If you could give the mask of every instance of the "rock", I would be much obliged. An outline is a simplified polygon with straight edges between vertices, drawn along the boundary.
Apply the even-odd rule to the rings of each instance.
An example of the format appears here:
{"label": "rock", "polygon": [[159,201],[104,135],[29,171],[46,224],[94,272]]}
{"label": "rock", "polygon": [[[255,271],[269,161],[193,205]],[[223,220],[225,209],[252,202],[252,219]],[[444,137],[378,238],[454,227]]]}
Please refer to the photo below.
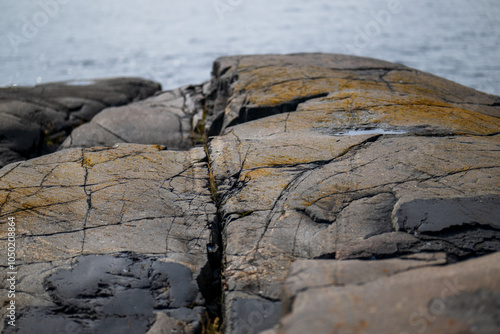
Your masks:
{"label": "rock", "polygon": [[[498,326],[500,226],[496,220],[500,198],[500,99],[407,67],[378,60],[350,56],[317,54],[221,57],[214,64],[213,77],[208,85],[188,86],[118,108],[109,108],[72,133],[63,146],[112,146],[116,142],[163,143],[168,146],[125,144],[110,147],[70,148],[0,169],[0,220],[15,217],[17,228],[19,324],[26,330],[45,318],[51,331],[125,332],[123,319],[130,319],[128,331],[146,333],[214,331],[222,316],[224,333],[353,332],[420,332],[424,330],[453,333],[472,332],[489,333]],[[8,233],[1,230],[0,241],[4,248]],[[194,128],[212,134],[211,138],[192,132]],[[43,137],[35,136],[21,144],[27,146]]]}
{"label": "rock", "polygon": [[[479,113],[500,118],[499,106],[500,97],[479,92],[433,75],[400,65],[379,60],[342,55],[320,54],[296,54],[294,55],[275,55],[223,57],[216,60],[213,69],[211,101],[209,110],[212,115],[211,134],[217,134],[229,126],[272,115],[294,111],[298,109],[337,112],[339,117],[330,118],[331,125],[335,124],[341,128],[364,127],[382,122],[383,126],[414,126],[439,127],[442,121],[445,130],[459,126],[462,131],[481,131],[482,124],[488,124],[486,130],[498,132],[498,123],[491,124],[490,118],[483,119]],[[459,117],[453,122],[445,122],[450,117]],[[418,120],[427,122],[422,124]],[[312,104],[306,102],[312,100]]]}
{"label": "rock", "polygon": [[[216,210],[206,185],[208,172],[202,149],[180,152],[166,151],[164,147],[122,144],[113,148],[71,149],[10,165],[1,170],[0,187],[2,221],[8,217],[15,217],[18,280],[16,302],[19,327],[8,326],[9,332],[42,333],[38,323],[47,318],[45,333],[53,333],[70,326],[76,331],[145,333],[154,321],[156,312],[163,312],[171,318],[186,323],[193,333],[199,330],[208,307],[217,294],[218,285],[213,285],[213,274],[218,270],[207,256],[207,248],[212,242],[211,231],[216,219]],[[6,280],[8,268],[2,267],[2,277]],[[6,232],[2,231],[2,240],[6,240]]]}
{"label": "rock", "polygon": [[[247,328],[237,328],[240,317],[236,311],[241,300],[252,298],[264,303],[281,301],[281,289],[291,263],[300,259],[377,259],[426,252],[444,252],[452,258],[463,259],[500,250],[500,230],[495,219],[498,214],[500,169],[498,152],[500,121],[499,98],[472,90],[440,78],[399,65],[375,60],[336,55],[292,55],[288,56],[249,56],[221,58],[215,62],[211,96],[212,134],[223,132],[209,143],[210,164],[217,184],[224,248],[225,305],[228,333],[251,333]],[[317,311],[319,323],[324,315]]]}
{"label": "rock", "polygon": [[[444,197],[454,204],[467,194],[466,200],[491,198],[490,203],[498,201],[499,160],[496,151],[498,137],[471,138],[459,137],[373,136],[347,136],[329,140],[335,147],[323,149],[316,135],[291,137],[289,141],[281,140],[279,133],[257,138],[240,132],[237,125],[226,135],[211,141],[211,159],[216,178],[219,182],[225,244],[225,274],[228,284],[227,294],[244,291],[250,295],[257,295],[275,300],[279,299],[280,284],[286,278],[286,269],[295,258],[377,258],[424,251],[444,251],[458,257],[483,254],[500,249],[500,232],[494,219],[483,220],[482,225],[472,224],[483,219],[482,211],[468,209],[468,216],[462,216],[459,205],[447,207],[455,221],[437,224],[434,233],[408,234],[413,228],[395,230],[393,218],[399,216],[403,206],[417,198],[433,200]],[[314,143],[311,148],[321,160],[299,161],[307,156],[300,153],[304,148],[301,142]],[[432,208],[424,211],[413,210],[412,220],[420,220],[438,209]],[[269,124],[273,120],[263,119],[260,125]],[[492,205],[490,218],[498,210]]]}
{"label": "rock", "polygon": [[500,196],[487,196],[443,198],[416,199],[399,203],[399,207],[395,208],[393,220],[397,229],[415,230],[419,232],[432,232],[444,230],[455,226],[470,225],[484,225],[499,229],[500,227]]}
{"label": "rock", "polygon": [[[13,115],[5,114],[2,118],[2,122],[0,125],[0,133],[2,137],[2,149],[6,151],[0,158],[4,164],[5,163],[15,162],[16,157],[20,156],[15,152],[20,152],[37,151],[42,135],[40,128],[30,123],[23,122],[22,119]],[[10,151],[13,153],[8,153]]]}
{"label": "rock", "polygon": [[139,102],[133,103],[120,107],[108,108],[92,119],[92,121],[77,128],[71,133],[61,146],[61,148],[102,146],[111,146],[119,142],[163,145],[172,150],[183,150],[194,146],[196,139],[192,122],[196,114],[203,112],[202,104],[203,100],[202,85],[197,86],[189,86],[174,90],[163,92],[158,95]]}
{"label": "rock", "polygon": [[230,301],[231,305],[229,319],[232,319],[226,326],[226,332],[233,333],[259,333],[264,330],[271,328],[278,323],[281,315],[281,302],[277,301],[270,301],[257,298],[234,298],[234,300]]}
{"label": "rock", "polygon": [[88,121],[103,109],[110,106],[118,106],[149,97],[160,89],[160,84],[137,78],[113,78],[111,79],[99,79],[82,82],[62,82],[43,84],[32,87],[12,87],[0,88],[0,117],[2,121],[0,128],[0,167],[18,161],[55,151],[74,127]]}
{"label": "rock", "polygon": [[[166,309],[173,314],[172,320],[192,322],[190,332],[194,332],[201,324],[205,310],[203,306],[204,300],[189,268],[178,263],[164,262],[155,258],[122,253],[116,256],[104,255],[93,255],[76,257],[76,262],[71,269],[61,269],[48,276],[45,281],[45,285],[56,307],[49,309],[45,307],[33,307],[23,314],[16,327],[20,333],[40,333],[40,323],[44,322],[43,333],[56,333],[68,330],[68,323],[74,332],[119,333],[145,333],[150,323],[155,319],[153,311],[157,309]],[[177,328],[177,323],[161,325],[164,329],[167,325]],[[9,325],[7,332],[17,333]]]}
{"label": "rock", "polygon": [[494,254],[446,266],[438,266],[442,261],[419,260],[406,258],[372,261],[303,260],[295,262],[291,267],[289,276],[285,284],[284,297],[290,312],[282,318],[281,328],[275,333],[330,333],[351,333],[355,332],[372,333],[496,333],[500,325],[499,317],[500,311],[499,297],[500,293],[500,253]]}
{"label": "rock", "polygon": [[[163,312],[157,312],[156,320],[154,324],[149,330],[146,334],[158,334],[181,333],[190,333],[195,332],[196,327],[194,329],[190,322],[180,321],[180,320],[170,316]],[[199,318],[190,319],[195,323],[199,322]]]}

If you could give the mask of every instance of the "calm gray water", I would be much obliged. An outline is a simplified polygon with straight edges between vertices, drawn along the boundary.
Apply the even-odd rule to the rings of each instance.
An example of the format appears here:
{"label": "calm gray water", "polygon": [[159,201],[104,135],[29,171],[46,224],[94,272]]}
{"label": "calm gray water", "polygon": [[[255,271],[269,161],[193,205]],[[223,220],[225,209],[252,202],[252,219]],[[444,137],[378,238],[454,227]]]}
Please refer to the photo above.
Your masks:
{"label": "calm gray water", "polygon": [[73,0],[0,0],[0,85],[30,85],[52,81],[117,76],[139,76],[157,80],[167,89],[190,83],[199,83],[209,79],[212,61],[219,55],[312,52],[343,53],[379,58],[400,63],[439,75],[482,91],[500,95],[500,0],[453,1],[409,0],[299,0]]}

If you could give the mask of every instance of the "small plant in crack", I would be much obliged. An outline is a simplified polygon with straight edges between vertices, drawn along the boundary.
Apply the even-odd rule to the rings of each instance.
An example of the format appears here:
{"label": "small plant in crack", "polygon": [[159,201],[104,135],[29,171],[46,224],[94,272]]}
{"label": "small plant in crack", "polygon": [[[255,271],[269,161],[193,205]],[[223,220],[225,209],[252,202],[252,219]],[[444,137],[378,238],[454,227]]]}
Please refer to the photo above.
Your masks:
{"label": "small plant in crack", "polygon": [[255,211],[253,210],[249,210],[251,211],[242,212],[238,212],[236,213],[240,215],[240,218],[242,218],[251,214]]}
{"label": "small plant in crack", "polygon": [[202,334],[221,334],[222,332],[222,326],[221,318],[217,317],[213,319],[205,315],[205,319],[203,323],[202,330]]}

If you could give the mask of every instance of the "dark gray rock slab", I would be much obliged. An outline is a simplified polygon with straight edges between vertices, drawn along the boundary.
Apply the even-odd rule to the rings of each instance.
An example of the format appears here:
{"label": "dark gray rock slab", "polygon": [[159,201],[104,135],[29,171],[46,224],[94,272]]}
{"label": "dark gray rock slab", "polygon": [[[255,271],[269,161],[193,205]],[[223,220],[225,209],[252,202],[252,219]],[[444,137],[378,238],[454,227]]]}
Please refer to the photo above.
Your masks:
{"label": "dark gray rock slab", "polygon": [[203,298],[189,268],[177,263],[168,263],[152,257],[139,256],[131,253],[122,253],[115,256],[107,255],[93,255],[77,257],[71,269],[60,269],[54,272],[45,279],[45,286],[55,305],[54,307],[31,308],[20,316],[16,329],[9,325],[4,333],[54,333],[67,331],[69,325],[74,332],[87,333],[145,333],[155,319],[155,312],[160,310],[177,311],[175,315],[179,321],[192,320],[188,323],[192,332],[200,330],[205,310]]}
{"label": "dark gray rock slab", "polygon": [[422,232],[434,232],[458,226],[469,225],[485,225],[493,228],[500,229],[500,195],[488,196],[466,197],[417,199],[406,202],[400,203],[398,209],[395,210],[393,219],[397,229]]}
{"label": "dark gray rock slab", "polygon": [[71,131],[75,127],[90,120],[103,109],[107,107],[123,105],[149,97],[161,89],[160,84],[139,78],[112,78],[108,79],[98,79],[81,82],[73,81],[42,84],[32,87],[8,87],[0,88],[0,152],[0,168],[10,163],[27,159],[53,152],[57,149]]}

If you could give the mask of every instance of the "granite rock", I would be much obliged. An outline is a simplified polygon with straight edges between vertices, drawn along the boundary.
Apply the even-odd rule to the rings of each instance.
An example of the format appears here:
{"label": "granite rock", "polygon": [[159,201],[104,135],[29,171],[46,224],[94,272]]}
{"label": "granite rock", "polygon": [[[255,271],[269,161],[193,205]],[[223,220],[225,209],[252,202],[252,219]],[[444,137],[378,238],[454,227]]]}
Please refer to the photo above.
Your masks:
{"label": "granite rock", "polygon": [[285,284],[283,297],[287,302],[286,315],[282,318],[281,327],[274,333],[302,333],[306,332],[321,333],[467,333],[496,333],[500,327],[500,305],[498,301],[500,294],[500,253],[494,254],[442,267],[443,259],[422,259],[405,257],[394,259],[371,261],[349,260],[345,261],[329,260],[303,260],[295,262],[291,267],[289,276]]}
{"label": "granite rock", "polygon": [[[125,318],[136,333],[198,332],[221,316],[225,333],[366,332],[489,332],[498,327],[500,225],[497,218],[500,214],[500,97],[489,95],[405,66],[368,58],[321,54],[226,56],[215,61],[211,83],[184,87],[117,108],[109,108],[75,131],[62,147],[103,145],[108,147],[72,148],[7,166],[0,170],[0,221],[14,216],[17,223],[19,280],[17,297],[20,324],[28,329],[43,317],[50,325],[50,331],[122,332]],[[21,147],[36,146],[43,136],[30,135],[14,142]],[[8,120],[21,131],[31,132],[15,119]],[[0,241],[5,245],[8,232],[1,230]],[[0,263],[2,275],[8,268]]]}
{"label": "granite rock", "polygon": [[[78,257],[70,269],[60,269],[54,272],[45,279],[45,287],[55,305],[54,307],[31,307],[23,313],[16,326],[17,332],[9,325],[4,333],[53,333],[66,332],[125,333],[145,333],[151,323],[171,314],[171,318],[183,324],[186,330],[193,332],[199,327],[205,313],[204,300],[189,268],[179,263],[166,262],[154,257],[146,257],[128,253],[114,255],[91,255]],[[178,327],[176,322],[172,328]],[[43,329],[39,328],[43,322]]]}
{"label": "granite rock", "polygon": [[209,142],[210,163],[217,185],[224,247],[225,317],[228,333],[250,333],[260,331],[261,327],[240,326],[240,316],[234,312],[241,300],[254,299],[264,304],[281,301],[281,289],[291,263],[300,259],[380,259],[424,252],[445,252],[450,258],[463,259],[500,250],[500,230],[498,224],[500,197],[500,118],[499,97],[485,94],[410,68],[377,60],[337,55],[291,55],[287,56],[246,56],[221,58],[214,63],[213,92],[209,99],[212,134],[219,134]]}
{"label": "granite rock", "polygon": [[63,141],[73,128],[92,119],[92,117],[106,107],[122,105],[151,96],[162,87],[157,83],[137,78],[113,78],[82,81],[71,81],[42,84],[32,87],[8,87],[0,88],[0,117],[2,121],[0,127],[0,167],[15,162],[54,152]]}
{"label": "granite rock", "polygon": [[[161,312],[183,323],[194,332],[199,330],[210,303],[216,298],[218,286],[213,286],[213,276],[218,270],[217,263],[210,263],[207,250],[212,242],[212,229],[216,220],[216,210],[207,186],[208,173],[202,149],[180,152],[169,151],[160,146],[121,144],[112,148],[71,149],[10,165],[1,170],[0,186],[1,220],[15,217],[18,280],[16,298],[19,321],[16,328],[8,327],[14,333],[17,328],[23,333],[54,333],[69,326],[81,332],[114,333],[122,332],[128,325],[132,333],[145,333],[155,320],[155,313]],[[1,268],[4,286],[8,268],[2,264]],[[47,319],[47,326],[42,330],[38,325],[42,319]],[[7,240],[7,233],[2,231],[2,244]]]}
{"label": "granite rock", "polygon": [[60,149],[75,147],[110,146],[120,142],[131,143],[164,145],[171,150],[184,150],[194,146],[197,140],[195,129],[197,122],[203,112],[203,85],[188,86],[158,94],[145,100],[118,107],[108,108],[92,119],[92,121],[74,129],[61,146]]}
{"label": "granite rock", "polygon": [[[380,60],[336,54],[295,54],[290,55],[235,56],[218,58],[214,63],[211,86],[212,89],[209,110],[212,117],[209,123],[212,134],[218,134],[227,127],[267,116],[294,111],[298,109],[338,112],[336,119],[336,126],[341,128],[364,127],[382,122],[385,127],[392,125],[438,127],[441,121],[447,118],[458,117],[452,128],[459,125],[463,131],[470,131],[464,125],[473,120],[471,126],[480,126],[482,117],[478,113],[500,118],[499,104],[500,98],[465,87],[445,79],[401,65]],[[493,132],[499,131],[486,119],[486,123]],[[451,123],[444,122],[444,131],[450,130]],[[312,104],[302,104],[312,99]],[[418,120],[426,122],[421,124]]]}

